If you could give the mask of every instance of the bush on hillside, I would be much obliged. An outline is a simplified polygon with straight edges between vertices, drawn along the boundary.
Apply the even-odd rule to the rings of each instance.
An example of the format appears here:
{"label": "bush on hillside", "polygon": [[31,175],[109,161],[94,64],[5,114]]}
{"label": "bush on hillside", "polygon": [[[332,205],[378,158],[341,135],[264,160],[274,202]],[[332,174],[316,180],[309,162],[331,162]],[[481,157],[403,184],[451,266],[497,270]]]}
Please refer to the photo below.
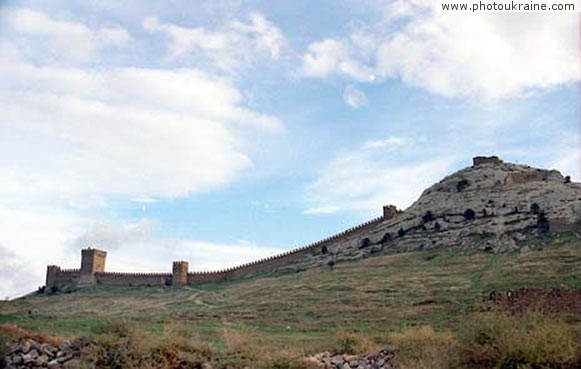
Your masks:
{"label": "bush on hillside", "polygon": [[393,333],[389,335],[389,339],[396,349],[396,361],[400,369],[457,369],[460,361],[460,355],[459,344],[453,334],[446,332],[436,332],[431,326],[410,327],[398,333]]}
{"label": "bush on hillside", "polygon": [[555,317],[532,314],[521,316],[511,316],[498,312],[492,312],[473,315],[466,321],[463,340],[465,345],[463,361],[466,367],[483,368],[487,367],[502,368],[573,368],[575,363],[581,355],[581,347],[578,334],[572,326]]}
{"label": "bush on hillside", "polygon": [[475,219],[475,214],[474,210],[470,209],[466,209],[463,215],[466,220],[471,220]]}

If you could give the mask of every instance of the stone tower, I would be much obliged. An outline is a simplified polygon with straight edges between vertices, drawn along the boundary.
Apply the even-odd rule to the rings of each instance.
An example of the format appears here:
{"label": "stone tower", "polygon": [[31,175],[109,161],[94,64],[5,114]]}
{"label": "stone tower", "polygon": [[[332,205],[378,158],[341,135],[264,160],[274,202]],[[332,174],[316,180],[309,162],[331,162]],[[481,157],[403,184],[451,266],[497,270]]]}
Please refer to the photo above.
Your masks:
{"label": "stone tower", "polygon": [[188,279],[188,262],[184,261],[173,261],[172,278],[172,286],[182,286],[187,285]]}
{"label": "stone tower", "polygon": [[49,265],[48,267],[47,265],[46,284],[45,282],[46,287],[50,288],[57,285],[57,280],[60,273],[61,269],[59,266],[53,265]]}
{"label": "stone tower", "polygon": [[96,249],[88,248],[82,250],[82,257],[81,264],[79,285],[82,286],[92,285],[96,284],[96,280],[94,274],[98,272],[104,272],[105,268],[105,264],[107,253],[104,251]]}
{"label": "stone tower", "polygon": [[396,215],[400,213],[396,206],[392,205],[385,205],[387,206],[383,206],[383,217],[386,219],[391,219],[395,217]]}

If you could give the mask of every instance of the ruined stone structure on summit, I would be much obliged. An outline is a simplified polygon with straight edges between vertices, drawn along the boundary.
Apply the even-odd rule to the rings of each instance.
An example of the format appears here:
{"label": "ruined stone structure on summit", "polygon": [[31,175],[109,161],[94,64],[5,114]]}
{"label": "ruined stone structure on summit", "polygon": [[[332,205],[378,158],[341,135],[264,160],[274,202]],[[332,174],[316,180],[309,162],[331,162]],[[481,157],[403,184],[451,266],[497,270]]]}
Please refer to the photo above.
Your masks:
{"label": "ruined stone structure on summit", "polygon": [[495,156],[473,158],[473,165],[453,173],[424,191],[415,203],[402,211],[392,205],[384,206],[382,216],[317,242],[297,249],[228,269],[211,272],[190,272],[187,261],[174,261],[170,273],[122,273],[105,271],[106,252],[90,248],[82,251],[81,269],[66,270],[53,265],[47,267],[46,287],[110,285],[137,286],[178,286],[216,283],[270,273],[291,273],[317,267],[326,267],[342,261],[355,260],[377,254],[455,246],[464,249],[480,249],[497,252],[535,248],[540,242],[530,242],[539,237],[581,229],[581,184],[572,182],[557,171],[504,162]]}
{"label": "ruined stone structure on summit", "polygon": [[485,164],[489,164],[498,165],[503,163],[502,159],[501,161],[497,156],[488,156],[490,157],[482,156],[477,156],[473,158],[473,166],[477,166]]}

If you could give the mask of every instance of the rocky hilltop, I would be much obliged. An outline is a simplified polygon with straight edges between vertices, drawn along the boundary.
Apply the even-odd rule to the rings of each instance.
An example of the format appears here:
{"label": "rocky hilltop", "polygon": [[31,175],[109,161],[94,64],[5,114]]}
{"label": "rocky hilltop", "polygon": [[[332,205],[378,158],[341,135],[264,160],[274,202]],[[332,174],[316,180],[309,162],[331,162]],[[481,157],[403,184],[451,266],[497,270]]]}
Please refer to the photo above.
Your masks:
{"label": "rocky hilltop", "polygon": [[357,240],[349,238],[336,244],[333,251],[339,256],[351,257],[391,250],[413,250],[452,246],[502,251],[534,247],[536,237],[577,230],[581,214],[581,184],[573,182],[558,171],[535,168],[525,165],[506,163],[496,157],[475,157],[473,165],[453,173],[424,191],[416,202],[404,211],[399,211],[392,207],[386,207],[383,218],[354,231]]}

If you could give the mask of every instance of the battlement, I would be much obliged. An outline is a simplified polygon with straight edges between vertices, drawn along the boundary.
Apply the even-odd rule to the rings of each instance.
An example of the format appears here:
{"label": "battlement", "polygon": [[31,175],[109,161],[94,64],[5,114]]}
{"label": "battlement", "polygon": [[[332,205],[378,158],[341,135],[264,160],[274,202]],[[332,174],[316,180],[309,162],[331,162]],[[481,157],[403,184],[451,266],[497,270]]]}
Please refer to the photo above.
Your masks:
{"label": "battlement", "polygon": [[159,273],[139,272],[99,272],[94,274],[97,276],[126,276],[137,277],[141,276],[146,277],[170,277],[173,275],[170,273]]}

